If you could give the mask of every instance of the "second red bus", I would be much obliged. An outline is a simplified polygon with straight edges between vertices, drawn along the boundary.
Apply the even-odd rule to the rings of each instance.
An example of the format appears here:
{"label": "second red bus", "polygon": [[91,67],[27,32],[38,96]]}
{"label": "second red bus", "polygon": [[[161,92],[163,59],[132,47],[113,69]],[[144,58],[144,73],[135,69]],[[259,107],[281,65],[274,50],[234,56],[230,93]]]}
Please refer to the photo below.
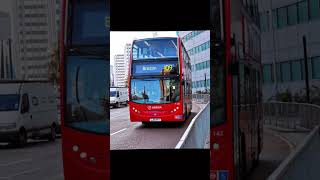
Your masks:
{"label": "second red bus", "polygon": [[180,38],[174,37],[169,37],[167,38],[154,38],[135,40],[132,45],[129,77],[129,97],[130,119],[133,122],[140,122],[144,123],[155,122],[181,122],[186,120],[191,113],[192,105],[192,92],[191,69],[190,59],[184,46]]}

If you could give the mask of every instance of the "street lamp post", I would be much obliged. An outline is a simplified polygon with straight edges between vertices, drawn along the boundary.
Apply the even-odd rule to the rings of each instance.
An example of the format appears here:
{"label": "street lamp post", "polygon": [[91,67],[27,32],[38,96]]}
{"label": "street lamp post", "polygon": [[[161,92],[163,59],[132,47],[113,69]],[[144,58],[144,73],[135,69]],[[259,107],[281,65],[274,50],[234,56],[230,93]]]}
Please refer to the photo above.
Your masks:
{"label": "street lamp post", "polygon": [[8,42],[9,50],[9,54],[10,68],[10,78],[13,79],[13,70],[12,55],[12,51],[11,47],[12,49],[11,44],[11,40],[9,37]]}
{"label": "street lamp post", "polygon": [[307,103],[310,103],[310,97],[309,82],[309,76],[308,61],[307,49],[306,44],[306,37],[304,34],[303,39],[303,43],[304,55],[305,71],[305,79],[306,91],[306,95]]}
{"label": "street lamp post", "polygon": [[[276,95],[279,93],[278,82],[279,84],[278,80],[279,75],[280,76],[277,71],[277,57],[276,44],[275,31],[277,27],[274,26],[276,26],[273,17],[272,19],[273,15],[273,10],[272,12],[273,4],[273,0],[270,0],[270,5],[271,9],[270,12],[272,20],[272,35],[273,51],[273,57],[274,55],[273,62],[273,73],[275,85]],[[268,13],[268,17],[270,17],[269,15]]]}
{"label": "street lamp post", "polygon": [[204,73],[204,78],[205,76],[204,80],[205,84],[205,93],[207,93],[207,89],[206,80],[206,73]]}

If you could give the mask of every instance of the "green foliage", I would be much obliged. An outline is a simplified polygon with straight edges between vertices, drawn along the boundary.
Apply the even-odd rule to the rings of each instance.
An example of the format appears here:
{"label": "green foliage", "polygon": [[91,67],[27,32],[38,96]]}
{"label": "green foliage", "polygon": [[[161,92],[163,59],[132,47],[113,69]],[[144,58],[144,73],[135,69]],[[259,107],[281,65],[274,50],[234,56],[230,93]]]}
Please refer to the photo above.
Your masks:
{"label": "green foliage", "polygon": [[58,47],[52,51],[51,55],[51,59],[49,63],[49,67],[48,70],[49,76],[48,76],[50,81],[54,82],[54,84],[55,84],[59,83],[60,77],[60,54],[59,47]]}
{"label": "green foliage", "polygon": [[277,101],[286,102],[292,102],[293,98],[292,100],[292,95],[289,89],[288,89],[284,92],[283,92],[276,94],[276,99]]}

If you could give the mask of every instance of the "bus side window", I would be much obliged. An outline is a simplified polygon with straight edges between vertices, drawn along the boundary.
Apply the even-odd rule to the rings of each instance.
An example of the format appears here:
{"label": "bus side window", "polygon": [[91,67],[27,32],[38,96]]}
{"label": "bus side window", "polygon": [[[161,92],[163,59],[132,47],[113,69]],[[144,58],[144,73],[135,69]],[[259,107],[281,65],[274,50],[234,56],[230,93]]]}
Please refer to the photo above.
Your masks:
{"label": "bus side window", "polygon": [[29,103],[28,94],[23,94],[22,98],[21,111],[22,114],[28,112],[29,112]]}

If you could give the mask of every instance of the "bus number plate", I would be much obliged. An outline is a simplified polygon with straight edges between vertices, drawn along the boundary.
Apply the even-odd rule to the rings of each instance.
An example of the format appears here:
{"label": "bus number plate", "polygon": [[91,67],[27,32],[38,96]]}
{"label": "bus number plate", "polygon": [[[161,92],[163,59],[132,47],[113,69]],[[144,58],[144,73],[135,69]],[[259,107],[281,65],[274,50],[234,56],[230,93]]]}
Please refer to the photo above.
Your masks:
{"label": "bus number plate", "polygon": [[159,118],[150,118],[150,122],[160,122],[162,120]]}

